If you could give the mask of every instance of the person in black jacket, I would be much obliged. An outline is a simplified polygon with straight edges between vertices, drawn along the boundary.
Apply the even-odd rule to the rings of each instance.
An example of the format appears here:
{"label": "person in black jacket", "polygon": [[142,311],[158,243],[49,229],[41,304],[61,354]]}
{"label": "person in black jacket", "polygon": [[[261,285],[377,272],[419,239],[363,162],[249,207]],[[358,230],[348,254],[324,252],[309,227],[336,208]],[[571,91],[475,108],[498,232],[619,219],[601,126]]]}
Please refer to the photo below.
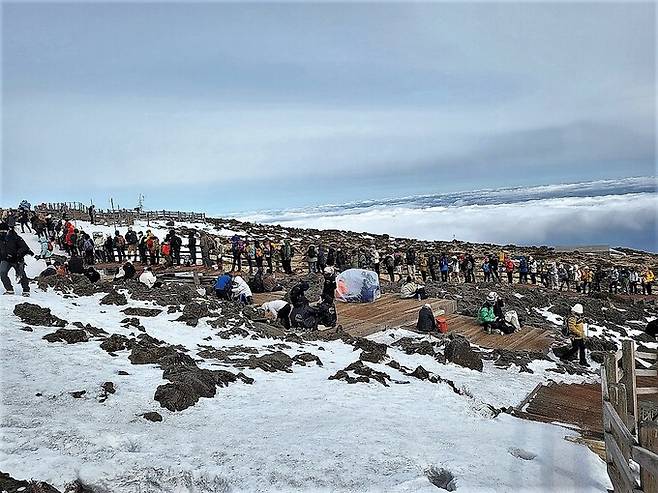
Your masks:
{"label": "person in black jacket", "polygon": [[0,224],[0,278],[6,290],[6,294],[14,294],[13,287],[8,275],[9,270],[13,268],[19,278],[23,291],[23,296],[29,296],[30,292],[29,281],[25,273],[24,266],[24,257],[27,255],[33,255],[33,253],[23,239],[12,229],[4,222]]}
{"label": "person in black jacket", "polygon": [[171,249],[171,253],[173,261],[176,265],[180,265],[180,251],[182,243],[182,239],[178,236],[176,234],[175,230],[171,229],[168,236]]}
{"label": "person in black jacket", "polygon": [[101,277],[99,272],[91,266],[90,266],[85,270],[84,274],[88,279],[91,283],[95,283],[99,281]]}
{"label": "person in black jacket", "polygon": [[133,261],[137,261],[138,241],[138,237],[135,231],[129,226],[127,232],[125,236],[125,240],[127,247],[127,254],[126,259],[129,260],[131,253],[133,257]]}
{"label": "person in black jacket", "polygon": [[85,272],[83,258],[78,255],[74,253],[68,261],[68,269],[71,274],[84,274]]}
{"label": "person in black jacket", "polygon": [[323,271],[324,280],[323,289],[321,295],[321,299],[324,303],[333,304],[335,299],[336,282],[336,278],[334,270],[332,266],[326,266]]}
{"label": "person in black jacket", "polygon": [[196,265],[196,236],[194,231],[190,231],[188,235],[188,246],[190,254],[190,259],[191,265]]}
{"label": "person in black jacket", "polygon": [[295,307],[300,307],[304,305],[308,305],[309,302],[305,295],[305,291],[309,289],[310,285],[307,281],[302,281],[293,287],[290,292],[290,296],[291,304]]}
{"label": "person in black jacket", "polygon": [[438,331],[436,319],[435,318],[430,304],[425,304],[419,311],[418,319],[416,329],[421,332],[436,332]]}

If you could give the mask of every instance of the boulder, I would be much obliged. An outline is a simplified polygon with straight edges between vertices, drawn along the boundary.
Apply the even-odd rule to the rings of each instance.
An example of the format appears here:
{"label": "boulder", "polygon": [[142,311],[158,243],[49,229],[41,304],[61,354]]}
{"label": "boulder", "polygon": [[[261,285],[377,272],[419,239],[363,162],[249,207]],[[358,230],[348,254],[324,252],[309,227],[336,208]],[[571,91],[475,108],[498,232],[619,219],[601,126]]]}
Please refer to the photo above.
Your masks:
{"label": "boulder", "polygon": [[184,306],[182,314],[176,321],[186,322],[185,323],[190,326],[197,326],[200,318],[211,316],[207,305],[203,303],[195,302],[190,302]]}
{"label": "boulder", "polygon": [[78,329],[59,329],[53,332],[42,337],[49,342],[65,342],[68,344],[72,344],[82,342],[87,342],[88,338],[87,334],[84,330]]}
{"label": "boulder", "polygon": [[160,314],[163,310],[155,308],[131,307],[125,309],[121,312],[129,316],[154,317]]}
{"label": "boulder", "polygon": [[470,343],[462,336],[455,336],[450,340],[445,349],[444,353],[446,360],[455,364],[481,372],[483,368],[483,362],[480,354],[474,351],[471,347]]}
{"label": "boulder", "polygon": [[109,293],[100,300],[100,305],[116,305],[118,306],[127,305],[128,302],[126,296],[122,293],[120,293],[113,288]]}
{"label": "boulder", "polygon": [[51,310],[32,303],[19,303],[14,308],[13,313],[21,319],[21,321],[29,325],[45,326],[52,327],[63,327],[67,325],[66,321],[52,315]]}
{"label": "boulder", "polygon": [[122,350],[131,349],[136,343],[135,339],[129,338],[123,335],[119,334],[113,334],[103,341],[99,346],[105,351],[113,353]]}
{"label": "boulder", "polygon": [[141,416],[145,419],[152,422],[161,422],[163,419],[159,412],[152,411],[154,412],[149,412],[141,414],[140,416]]}

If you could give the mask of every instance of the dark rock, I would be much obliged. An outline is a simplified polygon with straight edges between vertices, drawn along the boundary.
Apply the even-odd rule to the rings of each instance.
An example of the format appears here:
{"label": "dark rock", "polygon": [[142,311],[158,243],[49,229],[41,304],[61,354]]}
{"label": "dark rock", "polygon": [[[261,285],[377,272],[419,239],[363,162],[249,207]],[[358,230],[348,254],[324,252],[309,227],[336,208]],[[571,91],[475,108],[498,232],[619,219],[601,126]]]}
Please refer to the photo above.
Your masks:
{"label": "dark rock", "polygon": [[167,309],[167,314],[172,314],[180,311],[180,307],[177,305],[169,305]]}
{"label": "dark rock", "polygon": [[597,362],[595,363],[603,364],[605,352],[599,351],[593,351],[589,353],[589,355],[592,361]]}
{"label": "dark rock", "polygon": [[113,334],[103,341],[100,345],[102,349],[108,352],[116,352],[121,350],[132,349],[136,343],[135,339],[126,337],[126,336],[119,334]]}
{"label": "dark rock", "polygon": [[359,358],[361,360],[375,363],[379,363],[386,357],[387,347],[385,344],[378,343],[361,337],[357,337],[352,341],[352,345],[357,349],[361,349],[362,352]]}
{"label": "dark rock", "polygon": [[261,369],[268,372],[283,371],[288,372],[292,372],[293,359],[285,353],[279,351],[266,354],[262,356],[252,356],[247,359],[235,361],[235,365],[239,367],[247,367],[251,369]]}
{"label": "dark rock", "polygon": [[21,321],[29,325],[45,326],[52,327],[63,327],[67,325],[66,321],[54,316],[49,308],[44,308],[32,303],[19,303],[14,308],[13,313],[21,319]]}
{"label": "dark rock", "polygon": [[585,346],[588,350],[593,351],[615,351],[618,349],[617,344],[613,341],[596,336],[592,336],[585,339]]}
{"label": "dark rock", "polygon": [[456,486],[455,479],[452,473],[446,469],[442,468],[436,468],[432,465],[425,473],[428,479],[432,484],[441,489],[448,491],[456,491]]}
{"label": "dark rock", "polygon": [[141,416],[145,418],[147,420],[153,422],[161,422],[163,419],[161,415],[157,412],[148,412],[140,415]]}
{"label": "dark rock", "polygon": [[[343,380],[350,384],[359,383],[369,383],[371,379],[376,381],[387,387],[391,377],[386,373],[377,371],[367,366],[360,360],[358,360],[341,370],[340,370],[328,378],[330,380]],[[352,376],[350,372],[355,374],[357,376]]]}
{"label": "dark rock", "polygon": [[292,358],[295,363],[306,367],[306,363],[315,362],[319,366],[323,366],[321,360],[315,355],[311,353],[306,352],[302,353],[296,355]]}
{"label": "dark rock", "polygon": [[0,491],[4,493],[59,493],[61,492],[48,483],[37,481],[31,481],[17,480],[11,477],[8,473],[0,472]]}
{"label": "dark rock", "polygon": [[542,352],[522,351],[513,351],[505,349],[494,349],[493,352],[486,355],[487,359],[495,358],[494,365],[501,368],[508,368],[513,364],[519,367],[521,372],[534,373],[528,366],[532,361],[539,360],[549,360]]}
{"label": "dark rock", "polygon": [[158,386],[154,395],[154,399],[159,402],[161,406],[172,411],[181,411],[196,404],[199,400],[199,396],[191,385],[187,383],[175,382]]}
{"label": "dark rock", "polygon": [[95,327],[88,323],[84,324],[81,322],[77,321],[72,323],[72,325],[84,330],[90,335],[94,337],[104,337],[108,334],[105,330]]}
{"label": "dark rock", "polygon": [[100,302],[101,305],[115,305],[120,306],[125,305],[128,303],[125,295],[113,289],[113,290],[101,299]]}
{"label": "dark rock", "polygon": [[69,392],[70,395],[75,398],[80,398],[84,395],[86,394],[86,390],[81,390],[79,391],[75,391]]}
{"label": "dark rock", "polygon": [[463,336],[454,336],[447,345],[444,353],[446,360],[464,367],[481,372],[483,368],[483,364],[481,356],[472,349],[469,342]]}
{"label": "dark rock", "polygon": [[52,333],[48,334],[42,337],[49,342],[65,342],[71,344],[82,342],[87,342],[88,338],[87,334],[84,330],[78,329],[59,329]]}
{"label": "dark rock", "polygon": [[433,345],[429,341],[425,340],[420,340],[409,337],[405,337],[400,339],[392,345],[398,347],[407,354],[413,354],[428,355],[435,356],[435,351]]}
{"label": "dark rock", "polygon": [[211,316],[207,305],[202,303],[196,302],[190,302],[184,306],[182,314],[176,321],[184,322],[189,326],[197,326],[200,318]]}
{"label": "dark rock", "polygon": [[419,366],[412,372],[407,375],[412,376],[421,380],[427,380],[431,377],[430,376],[429,372],[421,366]]}
{"label": "dark rock", "polygon": [[119,375],[125,376],[127,375],[131,375],[127,372],[122,370],[120,370],[116,373]]}
{"label": "dark rock", "polygon": [[132,347],[131,353],[128,357],[132,364],[155,364],[161,362],[159,361],[167,356],[169,356],[177,354],[176,350],[169,346],[146,345],[141,343],[138,343]]}
{"label": "dark rock", "polygon": [[163,310],[155,308],[131,307],[122,310],[122,314],[123,313],[130,316],[147,317],[154,317],[160,314]]}
{"label": "dark rock", "polygon": [[28,332],[33,332],[33,329],[31,327],[27,326],[23,327],[18,330],[20,330]]}
{"label": "dark rock", "polygon": [[113,382],[108,381],[108,382],[103,383],[101,386],[101,392],[99,396],[99,402],[105,402],[109,396],[110,395],[115,393],[116,389]]}

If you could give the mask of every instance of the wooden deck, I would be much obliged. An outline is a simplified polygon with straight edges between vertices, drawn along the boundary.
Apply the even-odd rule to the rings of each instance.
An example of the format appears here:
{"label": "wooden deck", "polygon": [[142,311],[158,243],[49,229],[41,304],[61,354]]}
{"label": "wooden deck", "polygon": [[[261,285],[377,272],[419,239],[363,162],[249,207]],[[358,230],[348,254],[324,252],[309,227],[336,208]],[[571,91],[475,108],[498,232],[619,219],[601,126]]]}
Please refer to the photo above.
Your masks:
{"label": "wooden deck", "polygon": [[486,348],[547,352],[554,341],[552,330],[527,327],[523,327],[512,334],[506,335],[489,335],[484,331],[475,318],[457,314],[452,314],[447,316],[448,328],[448,333],[453,332],[462,335],[468,339],[470,343]]}

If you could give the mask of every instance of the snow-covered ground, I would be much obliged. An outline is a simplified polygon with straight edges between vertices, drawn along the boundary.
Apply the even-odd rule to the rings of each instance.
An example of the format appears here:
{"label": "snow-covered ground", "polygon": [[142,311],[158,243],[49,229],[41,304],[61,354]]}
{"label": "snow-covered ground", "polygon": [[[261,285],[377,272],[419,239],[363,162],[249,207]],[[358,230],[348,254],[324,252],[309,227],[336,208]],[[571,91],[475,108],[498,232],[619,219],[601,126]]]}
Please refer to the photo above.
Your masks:
{"label": "snow-covered ground", "polygon": [[[563,439],[575,433],[559,426],[526,421],[503,414],[493,417],[486,403],[496,407],[517,405],[537,383],[553,378],[579,382],[583,378],[546,372],[552,362],[534,362],[534,374],[520,373],[517,368],[499,369],[487,360],[481,373],[450,364],[440,364],[431,356],[409,355],[390,347],[387,354],[408,368],[422,366],[468,391],[459,396],[446,384],[417,380],[385,365],[366,363],[374,369],[388,373],[394,381],[388,388],[378,383],[349,384],[327,378],[358,359],[359,351],[341,341],[294,344],[283,350],[291,356],[307,351],[319,356],[324,365],[293,366],[293,373],[244,370],[254,384],[234,383],[182,412],[169,412],[153,399],[156,387],[164,382],[159,366],[130,364],[126,350],[113,357],[99,347],[99,341],[71,344],[47,342],[41,338],[55,329],[35,326],[33,333],[20,330],[25,325],[13,313],[14,305],[24,299],[0,295],[1,394],[0,441],[0,469],[18,478],[36,478],[60,487],[77,477],[105,492],[315,491],[394,492],[440,491],[426,477],[428,467],[445,468],[455,474],[457,491],[578,491],[604,491],[610,486],[604,462],[584,446]],[[163,313],[153,318],[140,318],[148,334],[172,344],[182,344],[195,358],[199,343],[219,348],[233,345],[252,346],[264,353],[278,340],[242,338],[220,339],[203,319],[196,328],[173,320],[180,315]],[[128,335],[134,330],[121,327],[122,307],[98,305],[102,295],[66,299],[54,291],[44,292],[35,288],[30,302],[50,308],[54,314],[70,322],[81,321],[114,333]],[[97,398],[102,382],[113,381],[117,392],[101,403]],[[372,338],[387,343],[412,333],[393,329]],[[153,424],[138,415],[157,410],[165,420]],[[520,459],[509,451],[520,449],[536,456],[533,460]],[[86,389],[86,394],[77,400],[68,393]],[[198,364],[203,367],[218,368],[211,359]],[[130,300],[129,306],[152,306],[146,302]]]}

